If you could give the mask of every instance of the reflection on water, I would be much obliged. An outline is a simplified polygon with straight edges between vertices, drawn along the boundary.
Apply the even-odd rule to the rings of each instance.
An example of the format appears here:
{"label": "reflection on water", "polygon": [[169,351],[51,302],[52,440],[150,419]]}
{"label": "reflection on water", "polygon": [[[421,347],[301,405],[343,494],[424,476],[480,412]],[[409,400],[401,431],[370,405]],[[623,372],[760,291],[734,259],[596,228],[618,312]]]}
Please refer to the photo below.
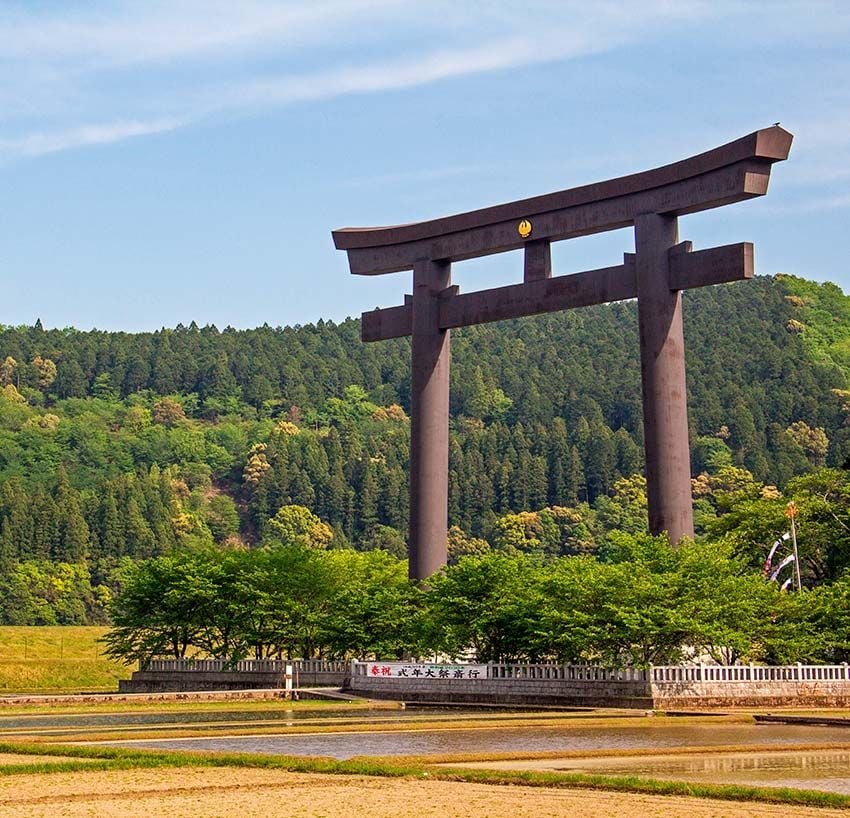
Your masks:
{"label": "reflection on water", "polygon": [[504,725],[494,729],[466,729],[300,735],[255,736],[139,741],[127,746],[150,748],[248,752],[312,756],[330,756],[343,759],[358,755],[386,755],[561,751],[609,749],[641,749],[752,744],[782,745],[836,743],[850,741],[850,734],[846,729],[814,726],[769,725],[693,724],[635,727],[587,727],[576,724],[556,727],[510,728]]}
{"label": "reflection on water", "polygon": [[[473,715],[480,717],[480,711],[454,708],[430,708],[426,711],[421,710],[394,708],[367,709],[359,708],[309,710],[276,708],[257,710],[173,711],[96,714],[65,714],[26,716],[0,716],[0,731],[30,729],[41,732],[49,732],[49,728],[56,728],[56,732],[78,728],[99,727],[103,728],[169,725],[204,726],[222,724],[247,724],[262,722],[279,722],[284,725],[317,722],[365,723],[370,724],[403,721],[456,719]],[[535,718],[546,717],[550,714],[536,714]]]}
{"label": "reflection on water", "polygon": [[[546,767],[566,771],[639,776],[701,782],[746,784],[764,786],[782,786],[831,791],[850,795],[850,753],[843,751],[786,751],[774,753],[742,753],[715,755],[663,756],[623,759],[592,759],[560,760]],[[543,766],[529,761],[525,764],[526,768],[539,768]]]}
{"label": "reflection on water", "polygon": [[[763,774],[790,770],[801,771],[822,770],[827,767],[850,774],[850,753],[842,751],[831,752],[821,751],[817,752],[784,753],[766,754],[762,753],[720,756],[696,756],[685,758],[666,759],[661,764],[665,769],[676,772],[706,774],[714,777],[722,773],[755,772]],[[634,772],[653,773],[659,769],[659,761],[652,763],[629,764],[628,768]]]}

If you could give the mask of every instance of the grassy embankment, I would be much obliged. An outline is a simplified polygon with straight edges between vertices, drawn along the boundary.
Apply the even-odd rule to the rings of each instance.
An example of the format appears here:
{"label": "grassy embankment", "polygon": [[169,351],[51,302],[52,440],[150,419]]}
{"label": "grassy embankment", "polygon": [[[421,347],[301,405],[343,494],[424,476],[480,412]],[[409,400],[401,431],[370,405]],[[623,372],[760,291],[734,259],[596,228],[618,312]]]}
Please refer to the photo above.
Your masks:
{"label": "grassy embankment", "polygon": [[97,640],[108,631],[105,627],[0,626],[0,695],[7,693],[48,693],[117,690],[119,678],[128,678],[132,670],[103,656],[104,646]]}

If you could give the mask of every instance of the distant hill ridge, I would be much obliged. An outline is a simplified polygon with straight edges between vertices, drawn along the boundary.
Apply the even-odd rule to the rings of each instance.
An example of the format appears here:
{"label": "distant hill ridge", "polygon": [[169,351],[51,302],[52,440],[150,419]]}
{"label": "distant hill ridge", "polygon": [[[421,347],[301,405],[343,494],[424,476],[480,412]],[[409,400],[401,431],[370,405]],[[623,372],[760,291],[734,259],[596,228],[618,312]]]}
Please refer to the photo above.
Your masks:
{"label": "distant hill ridge", "polygon": [[[403,553],[407,519],[409,341],[361,344],[357,320],[275,329],[227,330],[194,326],[138,334],[0,326],[0,562],[29,560],[88,565],[93,583],[107,583],[120,559],[148,557],[179,544],[240,544],[260,541],[270,518],[284,505],[302,505],[331,525],[338,541]],[[642,430],[636,304],[626,302],[471,328],[453,333],[452,420],[450,451],[450,522],[472,537],[491,537],[499,515],[548,507],[580,509],[577,519],[590,520],[621,479],[642,471]],[[686,293],[685,314],[693,473],[729,464],[745,467],[760,481],[782,487],[796,475],[820,465],[844,466],[850,454],[850,299],[837,287],[783,275]],[[599,511],[595,524],[599,530],[622,524]],[[76,615],[68,621],[93,621],[97,617]]]}
{"label": "distant hill ridge", "polygon": [[[65,398],[127,397],[148,389],[153,395],[197,394],[198,417],[213,417],[223,409],[215,401],[237,401],[275,414],[290,407],[321,411],[328,398],[339,397],[350,384],[362,386],[377,405],[409,404],[409,356],[407,340],[368,344],[359,341],[359,321],[349,319],[339,324],[323,321],[296,327],[238,330],[190,325],[155,332],[133,333],[0,326],[0,360],[11,357],[21,365],[10,379],[32,402],[50,404]],[[685,295],[686,333],[691,425],[696,434],[713,434],[723,425],[730,427],[732,448],[741,452],[744,463],[760,470],[756,449],[771,449],[770,428],[801,420],[826,429],[831,439],[831,462],[844,461],[848,444],[840,398],[830,390],[846,388],[850,379],[850,300],[837,286],[783,275],[690,292]],[[639,368],[635,303],[619,303],[454,331],[452,414],[533,426],[560,416],[572,427],[580,417],[601,418],[613,431],[621,427],[640,440]],[[38,370],[30,365],[36,357],[56,362],[55,380],[40,387]]]}

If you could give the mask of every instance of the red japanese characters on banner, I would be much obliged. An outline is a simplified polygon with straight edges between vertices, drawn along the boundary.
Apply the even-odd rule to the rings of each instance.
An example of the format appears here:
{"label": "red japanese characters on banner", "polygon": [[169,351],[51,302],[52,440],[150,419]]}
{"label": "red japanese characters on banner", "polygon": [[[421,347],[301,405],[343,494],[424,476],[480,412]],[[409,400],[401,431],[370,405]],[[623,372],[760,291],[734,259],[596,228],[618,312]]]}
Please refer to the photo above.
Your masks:
{"label": "red japanese characters on banner", "polygon": [[367,676],[374,678],[396,678],[458,680],[481,679],[488,679],[488,666],[480,664],[429,664],[386,662],[375,662],[368,665]]}

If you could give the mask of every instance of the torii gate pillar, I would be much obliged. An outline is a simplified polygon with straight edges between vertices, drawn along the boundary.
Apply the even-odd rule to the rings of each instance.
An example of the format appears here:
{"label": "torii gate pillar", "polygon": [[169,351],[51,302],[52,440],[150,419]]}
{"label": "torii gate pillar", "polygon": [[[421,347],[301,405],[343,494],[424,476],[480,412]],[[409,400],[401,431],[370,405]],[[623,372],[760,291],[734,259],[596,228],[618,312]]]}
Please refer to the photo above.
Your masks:
{"label": "torii gate pillar", "polygon": [[412,324],[410,505],[409,572],[412,577],[425,578],[440,570],[447,563],[448,483],[450,344],[450,329],[440,329],[440,295],[450,284],[450,262],[440,263],[425,259],[415,262],[413,269]]}
{"label": "torii gate pillar", "polygon": [[681,290],[670,290],[670,252],[678,243],[677,217],[648,213],[635,217],[635,259],[638,306],[649,529],[653,533],[668,532],[671,543],[678,543],[684,536],[693,537],[693,524],[684,341]]}

